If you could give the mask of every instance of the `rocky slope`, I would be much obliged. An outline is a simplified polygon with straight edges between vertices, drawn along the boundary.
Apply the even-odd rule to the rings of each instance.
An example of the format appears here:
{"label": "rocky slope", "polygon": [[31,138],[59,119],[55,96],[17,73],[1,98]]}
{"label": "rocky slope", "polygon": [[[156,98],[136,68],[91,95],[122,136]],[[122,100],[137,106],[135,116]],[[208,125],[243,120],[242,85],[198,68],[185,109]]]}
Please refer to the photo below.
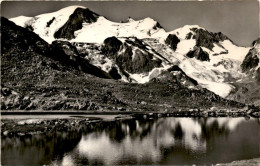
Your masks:
{"label": "rocky slope", "polygon": [[[103,79],[112,76],[89,63],[85,56],[77,51],[76,47],[65,41],[55,41],[50,45],[44,41],[37,35],[27,29],[18,26],[4,18],[1,18],[1,26],[2,36],[9,40],[4,40],[1,45],[2,52],[1,59],[1,110],[25,110],[93,110],[122,111],[126,110],[131,111],[175,111],[181,109],[187,110],[192,108],[207,109],[213,106],[226,109],[230,108],[242,108],[246,105],[224,99],[206,89],[200,88],[195,80],[186,75],[184,71],[176,65],[158,73],[156,77],[151,78],[151,81],[145,84],[133,84],[126,83],[112,79]],[[128,44],[137,49],[146,45],[134,38],[126,38],[122,39],[112,38],[113,43],[109,37],[105,43],[111,43],[103,46],[104,55],[112,59],[125,55],[128,53],[118,54],[115,58],[113,54],[108,54],[114,49],[109,48],[110,44],[118,43],[123,50]],[[147,52],[135,56],[145,60],[147,63],[156,64],[154,60],[159,63],[158,59],[163,58],[153,50],[146,48]],[[122,61],[116,59],[114,62],[126,71],[132,72],[123,65]],[[138,70],[150,70],[144,64],[143,68],[132,68]],[[88,74],[93,74],[103,78],[99,78]],[[157,60],[149,56],[156,56]],[[141,59],[139,63],[144,63]],[[95,73],[90,73],[92,69]]]}

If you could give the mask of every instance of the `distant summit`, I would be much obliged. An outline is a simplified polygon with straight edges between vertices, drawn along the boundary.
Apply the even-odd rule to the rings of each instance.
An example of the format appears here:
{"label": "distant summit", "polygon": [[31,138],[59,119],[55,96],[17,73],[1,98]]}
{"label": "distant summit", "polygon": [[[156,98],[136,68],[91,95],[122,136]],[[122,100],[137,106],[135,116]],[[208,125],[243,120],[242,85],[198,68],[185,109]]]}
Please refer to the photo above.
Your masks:
{"label": "distant summit", "polygon": [[135,20],[133,18],[129,17],[128,16],[127,22],[134,22]]}

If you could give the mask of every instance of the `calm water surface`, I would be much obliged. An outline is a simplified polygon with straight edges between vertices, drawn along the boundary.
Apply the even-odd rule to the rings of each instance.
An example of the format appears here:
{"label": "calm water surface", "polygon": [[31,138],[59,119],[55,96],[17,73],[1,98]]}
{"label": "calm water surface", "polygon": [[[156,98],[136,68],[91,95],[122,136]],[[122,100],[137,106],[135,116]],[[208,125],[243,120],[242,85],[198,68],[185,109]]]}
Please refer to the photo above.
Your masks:
{"label": "calm water surface", "polygon": [[246,120],[243,118],[202,118],[198,119],[188,118],[175,118],[169,117],[165,118],[142,120],[138,120],[134,119],[117,121],[101,128],[94,125],[91,130],[67,131],[50,133],[24,137],[14,137],[10,138],[2,137],[1,142],[1,159],[3,165],[65,165],[67,166],[72,165],[103,164],[107,165],[136,164],[180,165],[189,164],[211,164],[231,162],[230,161],[256,158],[260,158],[260,123],[259,119],[254,119]]}

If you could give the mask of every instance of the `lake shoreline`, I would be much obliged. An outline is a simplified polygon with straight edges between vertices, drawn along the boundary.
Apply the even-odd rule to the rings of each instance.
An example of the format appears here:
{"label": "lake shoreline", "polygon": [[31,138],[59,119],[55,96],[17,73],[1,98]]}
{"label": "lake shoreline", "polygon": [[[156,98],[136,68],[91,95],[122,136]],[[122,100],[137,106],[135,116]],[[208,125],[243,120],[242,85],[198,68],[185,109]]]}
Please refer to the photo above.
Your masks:
{"label": "lake shoreline", "polygon": [[218,112],[214,111],[201,112],[195,111],[181,111],[168,113],[156,112],[84,112],[80,111],[70,112],[57,111],[47,112],[34,112],[32,111],[28,112],[24,111],[18,112],[12,111],[14,112],[1,112],[1,136],[22,136],[40,134],[56,130],[60,131],[67,130],[77,130],[78,127],[83,126],[93,126],[102,124],[110,125],[119,120],[123,121],[131,119],[145,120],[149,120],[167,117],[192,118],[226,118],[224,117],[233,118],[245,118],[247,121],[251,118],[259,118],[259,114],[252,114],[253,116],[244,112],[229,112],[223,115]]}
{"label": "lake shoreline", "polygon": [[[133,119],[142,119],[146,120],[159,118],[163,117],[198,118],[219,118],[223,117],[236,118],[243,117],[246,119],[255,118],[259,118],[259,112],[255,111],[241,110],[234,111],[226,110],[203,110],[194,109],[190,110],[181,110],[173,112],[148,112],[108,111],[43,111],[1,111],[1,136],[15,136],[33,135],[42,133],[56,129],[60,130],[71,129],[75,128],[75,124],[79,125],[84,124],[92,124],[97,122],[102,123],[105,121],[110,121]],[[102,118],[105,116],[109,117],[111,118]]]}
{"label": "lake shoreline", "polygon": [[222,117],[246,117],[259,118],[260,116],[260,111],[255,109],[222,109],[214,108],[214,107],[211,109],[177,109],[174,111],[156,111],[158,112],[152,111],[105,111],[107,110],[99,111],[81,111],[77,110],[69,111],[62,110],[58,111],[57,110],[47,111],[39,110],[29,111],[17,110],[1,111],[1,115],[121,115],[119,114],[126,115],[143,115],[154,116],[163,117],[161,116],[170,117]]}

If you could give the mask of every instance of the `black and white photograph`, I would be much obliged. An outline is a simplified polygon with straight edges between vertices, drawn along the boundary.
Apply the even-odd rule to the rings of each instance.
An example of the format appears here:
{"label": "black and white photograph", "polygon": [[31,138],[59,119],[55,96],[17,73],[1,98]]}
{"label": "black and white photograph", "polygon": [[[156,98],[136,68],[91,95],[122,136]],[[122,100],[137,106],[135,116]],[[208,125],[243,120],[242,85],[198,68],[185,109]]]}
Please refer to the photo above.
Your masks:
{"label": "black and white photograph", "polygon": [[259,0],[203,0],[143,1],[132,0],[128,1],[7,1],[1,2],[1,57],[0,61],[1,75],[0,82],[1,124],[1,166],[41,166],[126,165],[221,166],[260,166],[260,37]]}

